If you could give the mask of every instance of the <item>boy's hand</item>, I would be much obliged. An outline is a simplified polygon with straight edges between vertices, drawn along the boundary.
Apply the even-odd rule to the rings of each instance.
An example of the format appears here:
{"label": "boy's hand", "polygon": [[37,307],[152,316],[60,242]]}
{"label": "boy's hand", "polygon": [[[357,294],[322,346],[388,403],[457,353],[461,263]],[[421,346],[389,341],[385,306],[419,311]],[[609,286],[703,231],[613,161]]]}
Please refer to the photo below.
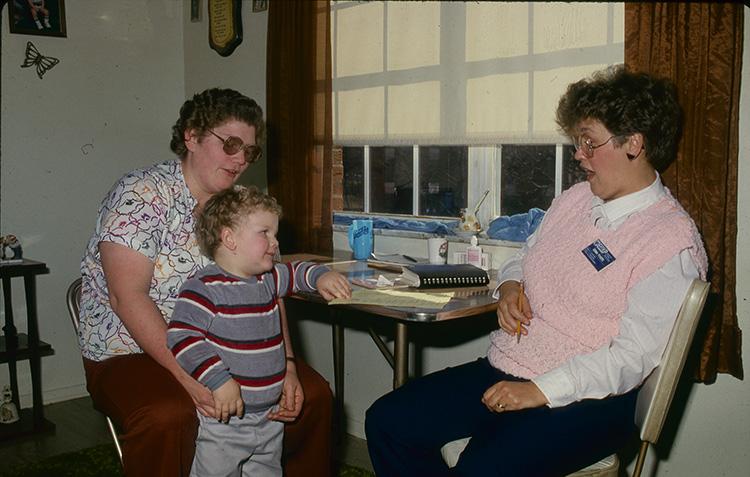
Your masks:
{"label": "boy's hand", "polygon": [[239,384],[233,379],[229,380],[212,392],[215,405],[214,407],[215,411],[214,416],[219,422],[228,423],[230,416],[234,415],[238,416],[242,416],[244,412],[244,403],[241,396],[241,392]]}
{"label": "boy's hand", "polygon": [[329,301],[335,298],[350,298],[352,290],[349,281],[340,273],[333,271],[329,271],[322,275],[318,280],[316,285],[319,293],[325,299]]}
{"label": "boy's hand", "polygon": [[284,381],[282,394],[279,401],[278,410],[269,412],[268,418],[272,420],[284,422],[293,422],[300,414],[304,400],[304,394],[298,377],[296,373],[296,365],[290,361],[287,364],[287,373]]}

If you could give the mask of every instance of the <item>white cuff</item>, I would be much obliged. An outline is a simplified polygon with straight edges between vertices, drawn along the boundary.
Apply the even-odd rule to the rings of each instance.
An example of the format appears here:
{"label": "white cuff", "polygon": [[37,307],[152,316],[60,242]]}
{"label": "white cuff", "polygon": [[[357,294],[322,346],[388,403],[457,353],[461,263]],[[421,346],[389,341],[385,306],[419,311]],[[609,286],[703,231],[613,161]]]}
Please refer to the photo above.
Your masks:
{"label": "white cuff", "polygon": [[574,384],[565,371],[559,368],[557,368],[536,377],[531,380],[540,390],[544,394],[548,401],[548,407],[553,408],[565,406],[576,401]]}

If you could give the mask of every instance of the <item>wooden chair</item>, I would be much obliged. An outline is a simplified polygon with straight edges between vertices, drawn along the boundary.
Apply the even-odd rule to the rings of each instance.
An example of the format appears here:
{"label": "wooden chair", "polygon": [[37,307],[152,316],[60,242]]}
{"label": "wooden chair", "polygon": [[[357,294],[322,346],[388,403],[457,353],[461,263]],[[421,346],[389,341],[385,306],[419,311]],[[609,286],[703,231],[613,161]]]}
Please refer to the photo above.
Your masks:
{"label": "wooden chair", "polygon": [[[633,473],[633,477],[640,477],[649,445],[657,442],[674,395],[709,290],[709,284],[696,278],[689,288],[676,320],[660,364],[644,382],[638,394],[635,421],[640,430],[641,445]],[[619,466],[618,455],[614,454],[588,467],[569,475],[568,477],[617,477]],[[465,438],[447,443],[441,450],[443,458],[450,467],[455,466],[461,453],[471,438]]]}
{"label": "wooden chair", "polygon": [[[66,294],[67,305],[71,320],[77,336],[80,316],[80,302],[82,282],[82,278],[76,278],[69,287]],[[122,451],[117,432],[115,427],[109,417],[105,416],[109,430],[113,439],[121,464],[122,464]]]}

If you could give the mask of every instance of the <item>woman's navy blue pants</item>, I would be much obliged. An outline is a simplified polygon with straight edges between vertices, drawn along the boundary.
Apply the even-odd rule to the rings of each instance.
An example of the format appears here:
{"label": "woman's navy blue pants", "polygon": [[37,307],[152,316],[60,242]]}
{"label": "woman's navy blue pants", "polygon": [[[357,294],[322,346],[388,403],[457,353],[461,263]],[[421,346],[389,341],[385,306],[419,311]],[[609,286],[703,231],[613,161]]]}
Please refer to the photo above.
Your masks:
{"label": "woman's navy blue pants", "polygon": [[[411,381],[377,400],[367,411],[365,426],[368,448],[377,477],[499,476],[527,477],[565,475],[585,467],[615,452],[630,440],[635,431],[634,418],[637,390],[621,395],[598,400],[586,400],[556,409],[544,407],[520,411],[490,412],[481,401],[482,394],[492,385],[502,380],[520,380],[494,368],[485,358],[459,366],[448,368]],[[441,458],[440,449],[445,443],[468,436],[472,437],[454,469],[449,470]]]}

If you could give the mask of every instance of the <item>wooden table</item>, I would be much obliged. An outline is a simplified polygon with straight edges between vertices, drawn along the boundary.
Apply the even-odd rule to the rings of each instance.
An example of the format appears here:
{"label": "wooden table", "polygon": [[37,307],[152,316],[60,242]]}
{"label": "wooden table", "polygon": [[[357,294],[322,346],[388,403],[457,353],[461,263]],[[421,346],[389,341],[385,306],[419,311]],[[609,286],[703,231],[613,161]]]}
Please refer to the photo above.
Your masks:
{"label": "wooden table", "polygon": [[[365,305],[351,304],[329,306],[333,320],[334,387],[338,403],[343,402],[344,362],[344,329],[341,318],[335,315],[343,309],[360,311],[368,314],[391,318],[395,327],[395,335],[394,348],[392,352],[378,335],[370,327],[369,334],[393,370],[393,389],[404,384],[408,376],[409,351],[408,325],[418,323],[433,323],[476,316],[485,313],[496,311],[497,301],[491,296],[495,287],[494,272],[490,271],[492,279],[489,286],[478,288],[439,289],[442,291],[454,291],[456,296],[441,308],[395,307],[380,305]],[[392,277],[399,276],[399,272],[379,270],[369,267],[366,261],[346,261],[336,262],[330,267],[351,279],[358,278],[375,277],[379,274]],[[332,258],[306,254],[284,256],[282,261],[303,260],[312,260],[330,264]],[[327,303],[318,294],[300,293],[291,298],[318,303]],[[409,290],[418,292],[428,290]]]}
{"label": "wooden table", "polygon": [[[21,263],[4,263],[0,265],[0,276],[2,280],[5,321],[2,338],[0,338],[0,363],[8,363],[13,401],[19,410],[20,421],[10,424],[0,425],[0,439],[38,432],[54,430],[54,424],[44,418],[43,409],[41,371],[41,358],[54,354],[53,346],[40,340],[39,336],[36,299],[36,275],[50,273],[45,263],[24,259]],[[15,325],[12,300],[11,279],[16,277],[23,277],[27,316],[27,333],[18,333]],[[17,375],[17,364],[18,360],[28,360],[31,373],[33,406],[31,411],[20,408]]]}

